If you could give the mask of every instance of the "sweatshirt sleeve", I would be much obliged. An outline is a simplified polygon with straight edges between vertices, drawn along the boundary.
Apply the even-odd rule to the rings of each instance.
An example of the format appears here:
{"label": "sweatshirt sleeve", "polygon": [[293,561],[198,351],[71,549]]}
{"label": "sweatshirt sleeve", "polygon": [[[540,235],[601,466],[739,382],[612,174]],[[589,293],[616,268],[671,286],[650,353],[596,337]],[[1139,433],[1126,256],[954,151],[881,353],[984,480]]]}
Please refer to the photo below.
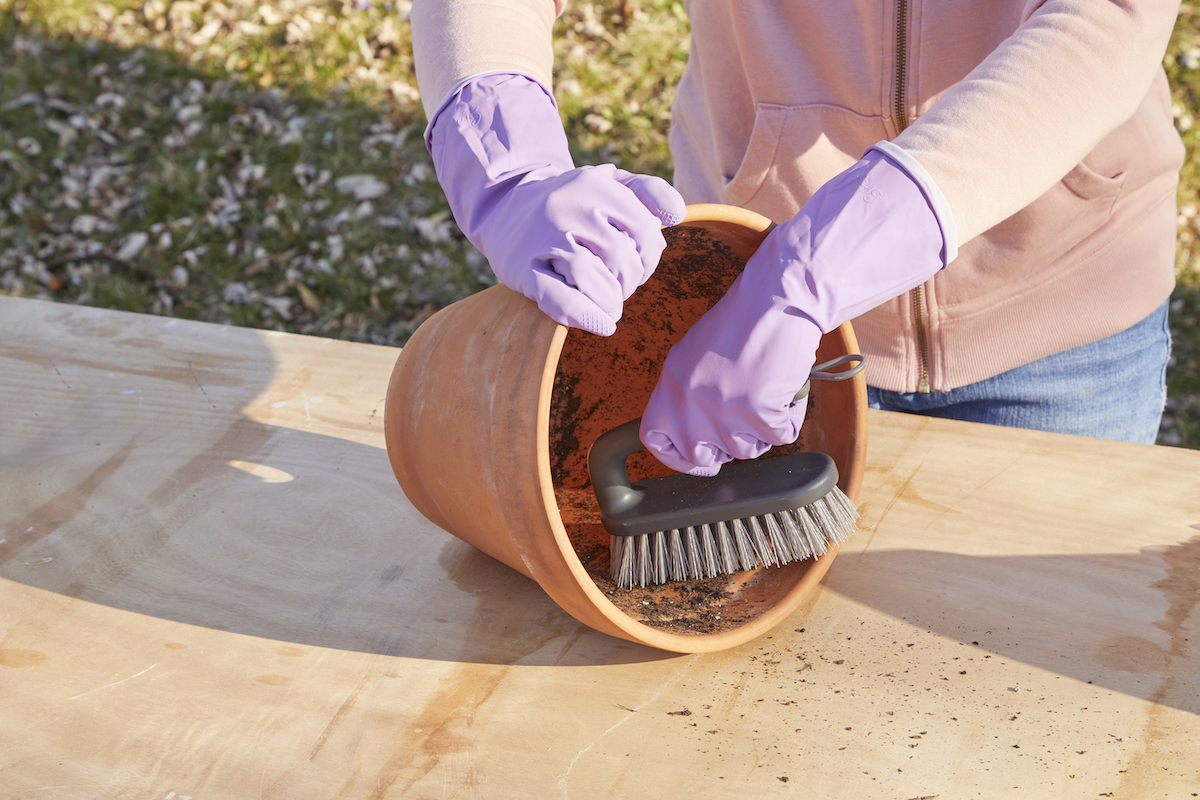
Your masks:
{"label": "sweatshirt sleeve", "polygon": [[487,72],[514,72],[527,74],[549,88],[552,84],[553,60],[552,30],[555,19],[564,9],[567,0],[416,0],[411,10],[413,50],[418,83],[427,117],[431,119],[447,94],[466,77]]}
{"label": "sweatshirt sleeve", "polygon": [[1161,0],[1049,0],[1029,3],[1020,28],[894,140],[927,170],[950,203],[963,244],[1037,199],[1081,161],[1103,137],[1130,118],[1145,97],[1162,62],[1178,10],[1178,3]]}

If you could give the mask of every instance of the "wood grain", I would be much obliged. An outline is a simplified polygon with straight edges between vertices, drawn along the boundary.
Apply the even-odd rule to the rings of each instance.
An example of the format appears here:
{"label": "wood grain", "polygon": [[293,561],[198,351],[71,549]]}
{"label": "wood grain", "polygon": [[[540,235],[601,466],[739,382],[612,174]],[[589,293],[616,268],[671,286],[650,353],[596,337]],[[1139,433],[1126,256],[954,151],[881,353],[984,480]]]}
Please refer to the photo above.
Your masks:
{"label": "wood grain", "polygon": [[1200,715],[1200,453],[874,413],[863,496],[864,523],[805,607],[761,639],[722,653],[673,657],[587,629],[558,608],[533,582],[442,532],[414,511],[396,484],[383,449],[381,407],[396,351],[384,348],[0,297],[0,796],[8,798],[152,798],[612,797],[801,798],[1188,796],[1200,786]]}

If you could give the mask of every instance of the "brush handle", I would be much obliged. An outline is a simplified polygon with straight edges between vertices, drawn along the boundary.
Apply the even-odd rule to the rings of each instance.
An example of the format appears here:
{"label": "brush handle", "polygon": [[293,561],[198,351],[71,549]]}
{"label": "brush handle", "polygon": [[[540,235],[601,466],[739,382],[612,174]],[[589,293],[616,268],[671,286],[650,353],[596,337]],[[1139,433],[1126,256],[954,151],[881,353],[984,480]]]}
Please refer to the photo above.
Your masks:
{"label": "brush handle", "polygon": [[601,435],[590,448],[587,456],[589,472],[594,490],[603,507],[612,509],[615,514],[633,507],[641,500],[644,493],[631,487],[625,460],[631,455],[645,448],[639,437],[641,418],[639,417],[618,426]]}
{"label": "brush handle", "polygon": [[[626,465],[627,458],[645,448],[639,434],[641,421],[640,417],[617,426],[601,435],[593,444],[588,453],[588,468],[594,490],[604,507],[615,515],[638,504],[645,493],[632,487]],[[809,393],[812,380],[841,381],[858,375],[865,367],[865,356],[858,354],[848,354],[813,367],[808,379],[795,396],[793,402],[799,401]],[[830,370],[852,362],[854,366],[849,369],[835,372]]]}

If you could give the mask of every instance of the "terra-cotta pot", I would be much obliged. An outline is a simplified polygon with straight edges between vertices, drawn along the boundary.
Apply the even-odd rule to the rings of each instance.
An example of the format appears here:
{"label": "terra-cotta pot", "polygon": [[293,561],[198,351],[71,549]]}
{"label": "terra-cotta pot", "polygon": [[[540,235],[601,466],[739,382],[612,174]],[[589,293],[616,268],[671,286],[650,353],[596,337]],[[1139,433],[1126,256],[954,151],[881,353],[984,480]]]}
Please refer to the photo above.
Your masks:
{"label": "terra-cotta pot", "polygon": [[[602,432],[641,414],[668,350],[724,292],[769,231],[771,221],[751,212],[721,205],[691,205],[684,223],[664,231],[668,246],[653,277],[627,301],[615,335],[604,338],[556,324],[525,297],[500,285],[445,307],[422,325],[400,353],[390,382],[385,409],[386,446],[395,474],[409,501],[432,522],[536,581],[566,612],[598,631],[671,652],[704,652],[729,648],[762,634],[793,612],[814,589],[838,552],[834,548],[820,558],[714,578],[622,591],[608,577],[608,534],[602,529],[586,466],[587,449]],[[764,458],[802,449],[826,452],[838,464],[840,489],[857,503],[867,445],[865,379],[860,375],[845,382],[814,382],[802,434],[796,445],[774,448]],[[858,351],[850,324],[822,338],[817,362]],[[633,481],[669,472],[644,451],[628,459]]]}

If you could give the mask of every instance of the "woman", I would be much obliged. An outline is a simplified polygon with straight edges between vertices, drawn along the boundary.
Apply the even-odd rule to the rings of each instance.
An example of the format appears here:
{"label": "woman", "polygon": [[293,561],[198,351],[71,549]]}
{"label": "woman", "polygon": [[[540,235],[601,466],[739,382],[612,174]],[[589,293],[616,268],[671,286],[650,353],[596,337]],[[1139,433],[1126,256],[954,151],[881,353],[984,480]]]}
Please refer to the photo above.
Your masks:
{"label": "woman", "polygon": [[[805,411],[790,400],[807,376],[820,335],[850,318],[866,355],[872,405],[988,422],[1153,443],[1164,403],[1163,375],[1169,351],[1165,306],[1174,284],[1175,190],[1183,156],[1161,63],[1179,4],[1172,2],[849,0],[843,3],[695,1],[687,6],[693,30],[688,68],[676,92],[670,140],[676,166],[675,185],[686,202],[721,202],[753,209],[779,223],[727,294],[672,350],[643,418],[642,440],[660,460],[679,471],[712,475],[731,458],[752,458],[797,436]],[[417,70],[431,123],[426,137],[457,223],[507,285],[526,294],[557,321],[607,336],[616,328],[621,303],[650,275],[664,246],[658,226],[679,221],[684,201],[667,183],[607,166],[575,168],[551,97],[551,29],[562,0],[417,1],[411,14]]]}

